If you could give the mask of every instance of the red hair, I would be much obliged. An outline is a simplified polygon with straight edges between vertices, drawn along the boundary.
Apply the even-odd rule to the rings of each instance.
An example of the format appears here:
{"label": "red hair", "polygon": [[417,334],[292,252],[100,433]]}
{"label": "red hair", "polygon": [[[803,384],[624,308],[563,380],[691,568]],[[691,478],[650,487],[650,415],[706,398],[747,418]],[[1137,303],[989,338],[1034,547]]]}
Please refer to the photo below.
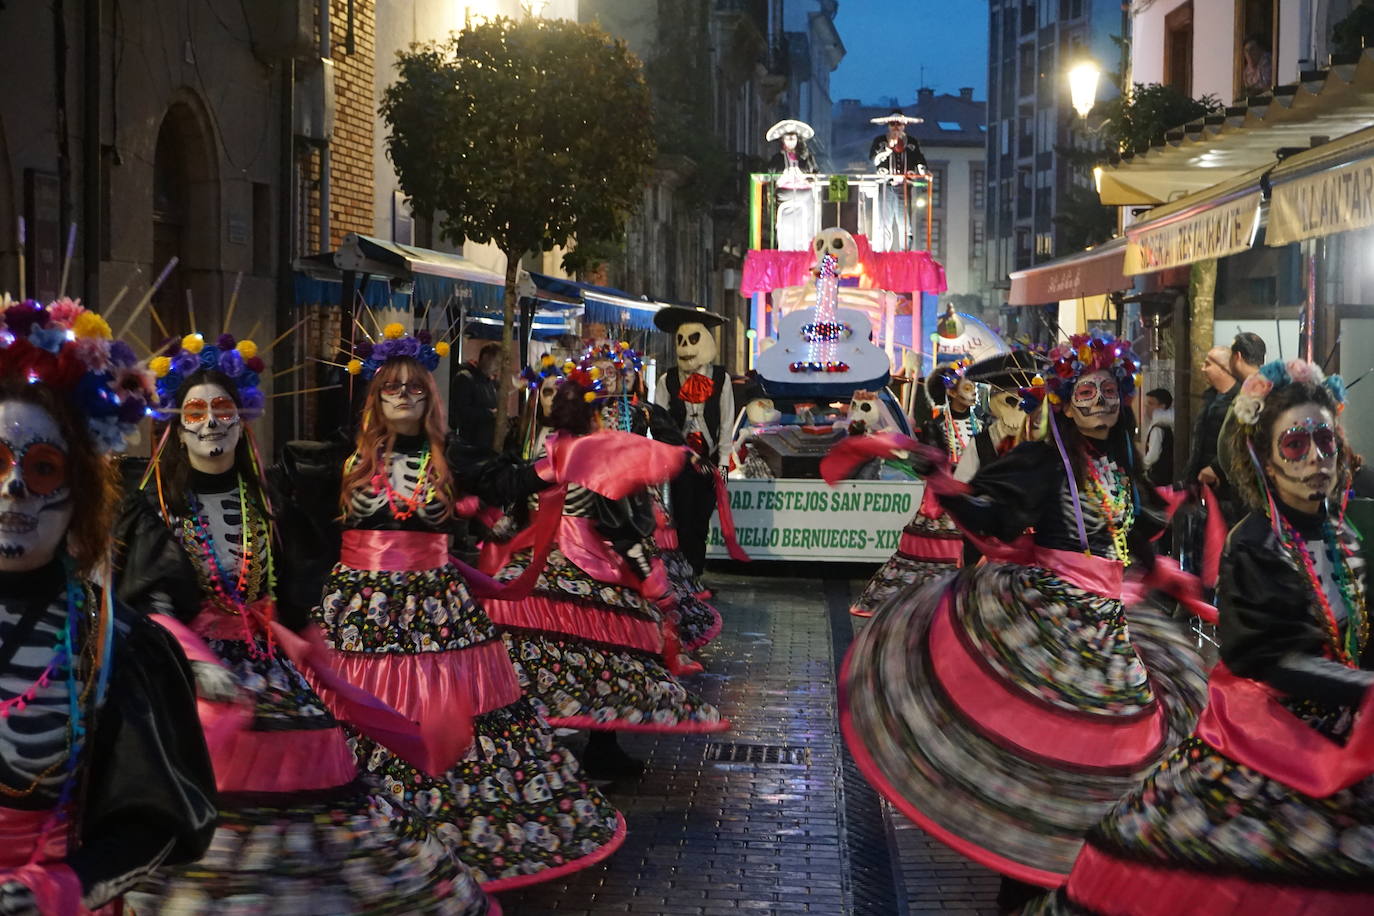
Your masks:
{"label": "red hair", "polygon": [[389,382],[399,380],[404,370],[408,369],[410,382],[420,381],[425,387],[426,405],[421,428],[429,443],[430,451],[429,477],[445,505],[445,518],[451,510],[456,498],[452,477],[445,455],[447,426],[433,375],[416,360],[409,357],[396,357],[386,361],[373,376],[365,395],[355,452],[346,464],[340,498],[341,510],[346,517],[352,495],[359,490],[371,487],[374,476],[378,473],[381,456],[394,450],[396,434],[386,422],[382,410],[382,389]]}

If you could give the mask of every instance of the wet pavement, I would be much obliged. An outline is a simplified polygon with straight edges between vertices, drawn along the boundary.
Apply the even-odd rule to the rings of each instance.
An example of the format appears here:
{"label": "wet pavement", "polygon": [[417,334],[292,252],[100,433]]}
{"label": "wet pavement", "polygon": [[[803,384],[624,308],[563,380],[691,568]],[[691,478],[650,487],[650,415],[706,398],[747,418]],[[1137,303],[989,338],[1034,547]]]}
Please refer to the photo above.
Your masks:
{"label": "wet pavement", "polygon": [[994,914],[998,877],[936,843],[880,799],[859,776],[840,739],[835,686],[839,664],[859,622],[846,612],[862,581],[755,574],[707,574],[725,623],[721,636],[701,653],[707,672],[692,679],[693,686],[734,722],[731,731],[709,736],[621,736],[622,746],[649,764],[641,780],[608,786],[607,793],[628,818],[629,834],[624,847],[604,863],[555,882],[499,897],[508,916],[633,913],[645,916],[736,916],[743,914],[833,914],[837,916],[886,916],[910,914]]}

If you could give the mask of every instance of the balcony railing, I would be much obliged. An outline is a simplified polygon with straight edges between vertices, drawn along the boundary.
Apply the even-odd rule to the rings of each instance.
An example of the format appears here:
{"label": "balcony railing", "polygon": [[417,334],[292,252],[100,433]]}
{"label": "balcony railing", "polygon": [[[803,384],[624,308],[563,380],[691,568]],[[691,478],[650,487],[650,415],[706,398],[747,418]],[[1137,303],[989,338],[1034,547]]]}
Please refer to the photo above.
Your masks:
{"label": "balcony railing", "polygon": [[[839,175],[819,174],[809,175],[812,225],[808,240],[823,228],[839,227],[858,235],[866,236],[874,250],[931,250],[931,235],[933,228],[933,175],[912,173],[906,177],[883,174]],[[750,249],[777,250],[778,246],[777,218],[779,204],[778,173],[755,173],[750,176],[749,206],[750,218]],[[845,191],[843,200],[835,200],[831,192],[832,181],[840,180]],[[885,222],[897,232],[885,232],[882,228]]]}

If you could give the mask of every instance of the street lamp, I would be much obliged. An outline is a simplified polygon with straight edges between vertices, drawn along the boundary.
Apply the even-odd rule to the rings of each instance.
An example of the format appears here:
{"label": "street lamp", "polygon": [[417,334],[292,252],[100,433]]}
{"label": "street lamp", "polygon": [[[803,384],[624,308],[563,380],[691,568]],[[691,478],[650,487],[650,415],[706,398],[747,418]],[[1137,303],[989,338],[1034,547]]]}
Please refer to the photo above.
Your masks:
{"label": "street lamp", "polygon": [[1068,74],[1072,106],[1081,118],[1086,118],[1095,104],[1097,89],[1101,74],[1100,68],[1091,61],[1083,61],[1071,68]]}

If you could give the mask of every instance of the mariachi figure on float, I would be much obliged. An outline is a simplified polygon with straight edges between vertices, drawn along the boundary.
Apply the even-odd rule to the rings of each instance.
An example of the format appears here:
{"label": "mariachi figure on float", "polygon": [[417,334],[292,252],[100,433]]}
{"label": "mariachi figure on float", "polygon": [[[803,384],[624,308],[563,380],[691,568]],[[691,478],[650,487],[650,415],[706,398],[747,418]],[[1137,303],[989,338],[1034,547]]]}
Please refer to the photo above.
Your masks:
{"label": "mariachi figure on float", "polygon": [[813,177],[818,171],[816,161],[806,142],[816,135],[811,126],[799,120],[785,119],[775,124],[767,131],[766,138],[769,142],[778,141],[778,149],[771,159],[769,168],[776,176],[777,211],[776,224],[776,249],[783,251],[799,251],[807,249],[816,230],[817,214],[816,190]]}
{"label": "mariachi figure on float", "polygon": [[0,296],[0,658],[0,914],[84,916],[119,912],[121,894],[156,867],[177,867],[200,858],[210,844],[215,822],[214,775],[196,714],[194,679],[186,659],[168,632],[124,605],[116,605],[108,577],[111,531],[118,504],[118,477],[110,455],[122,452],[156,398],[151,374],[138,365],[129,344],[113,339],[104,319],[66,298],[45,307]]}
{"label": "mariachi figure on float", "polygon": [[1374,654],[1369,637],[1367,544],[1345,519],[1354,457],[1338,419],[1345,402],[1344,384],[1308,361],[1271,361],[1244,382],[1227,419],[1228,474],[1250,511],[1228,536],[1218,590],[1221,660],[1210,676],[1207,705],[1195,730],[1094,826],[1060,894],[1030,908],[1033,913],[1168,916],[1182,912],[1330,916],[1374,912]]}
{"label": "mariachi figure on float", "polygon": [[654,403],[666,408],[697,458],[670,485],[670,507],[678,530],[680,547],[698,580],[696,592],[704,598],[710,596],[699,580],[704,570],[707,538],[717,499],[716,474],[726,475],[736,412],[731,375],[716,362],[717,346],[711,329],[724,324],[723,316],[701,309],[671,306],[659,310],[653,318],[658,329],[673,335],[676,365],[662,375],[655,392]]}
{"label": "mariachi figure on float", "polygon": [[[375,798],[364,784],[344,726],[389,744],[423,764],[430,762],[417,727],[374,698],[349,688],[306,641],[278,621],[277,579],[291,580],[298,572],[283,555],[250,424],[263,411],[264,397],[258,386],[265,366],[252,340],[237,341],[226,332],[208,344],[200,334],[189,334],[151,361],[168,427],[138,490],[129,494],[118,527],[121,599],[152,614],[178,636],[195,667],[200,688],[200,716],[210,744],[219,795],[219,821],[210,855],[191,866],[158,870],[129,897],[139,911],[214,914],[264,906],[268,894],[272,912],[360,913],[397,906],[408,912],[470,916],[488,913],[488,902],[471,875],[434,836],[398,834],[388,816],[389,800]],[[465,738],[451,730],[431,767],[441,773],[466,750]],[[294,607],[279,615],[298,628],[308,608]]]}
{"label": "mariachi figure on float", "polygon": [[1050,352],[1052,367],[1034,388],[1049,435],[1043,440],[1023,443],[987,465],[966,485],[952,478],[946,452],[895,437],[893,444],[906,449],[945,509],[969,536],[1023,545],[1012,560],[968,566],[928,587],[895,595],[858,635],[845,662],[840,706],[846,740],[870,783],[933,837],[1009,878],[1003,903],[1015,903],[1026,883],[1049,888],[1063,882],[1090,826],[1191,731],[1206,688],[1200,661],[1176,622],[1148,608],[1133,609],[1128,626],[1123,601],[1127,563],[1148,571],[1147,584],[1169,585],[1182,574],[1155,556],[1148,540],[1161,527],[1152,489],[1144,485],[1129,404],[1138,363],[1128,344],[1096,330]]}
{"label": "mariachi figure on float", "polygon": [[[897,549],[889,559],[871,578],[850,611],[854,616],[871,617],[877,608],[896,594],[917,586],[957,567],[963,554],[963,539],[957,527],[940,506],[928,487],[920,506],[910,522],[905,526]],[[983,426],[976,412],[977,388],[973,381],[965,377],[967,366],[961,363],[942,367],[926,378],[926,393],[934,407],[930,418],[922,425],[920,433],[923,441],[943,449],[951,463],[957,463]]]}

